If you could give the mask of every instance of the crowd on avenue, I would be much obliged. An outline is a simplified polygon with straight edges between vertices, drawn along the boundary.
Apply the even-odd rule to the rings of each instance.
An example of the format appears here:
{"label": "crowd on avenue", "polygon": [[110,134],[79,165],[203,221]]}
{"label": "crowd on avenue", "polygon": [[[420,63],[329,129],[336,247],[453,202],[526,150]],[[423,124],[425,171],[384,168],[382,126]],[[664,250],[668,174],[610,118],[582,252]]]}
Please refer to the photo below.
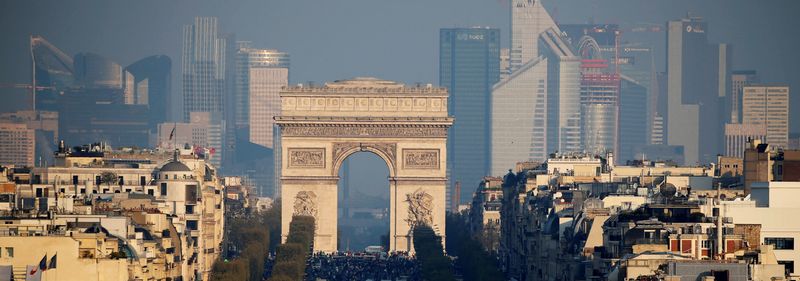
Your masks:
{"label": "crowd on avenue", "polygon": [[306,270],[305,280],[327,280],[331,281],[358,280],[421,280],[418,263],[414,259],[402,253],[384,254],[352,253],[335,253],[331,254],[321,253],[316,253],[309,258]]}

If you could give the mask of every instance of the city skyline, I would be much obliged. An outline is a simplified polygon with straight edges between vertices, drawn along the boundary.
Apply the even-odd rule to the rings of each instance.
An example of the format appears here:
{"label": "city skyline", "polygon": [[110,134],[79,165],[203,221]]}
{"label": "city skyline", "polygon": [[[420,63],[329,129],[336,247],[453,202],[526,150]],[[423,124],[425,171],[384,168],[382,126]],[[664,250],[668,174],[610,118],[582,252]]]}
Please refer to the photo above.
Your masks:
{"label": "city skyline", "polygon": [[317,0],[192,0],[122,2],[35,0],[0,3],[0,100],[0,217],[0,280],[270,280],[613,281],[740,280],[763,281],[800,281],[800,223],[795,202],[800,196],[800,97],[800,57],[797,51],[800,1],[781,0],[759,3],[743,0],[439,0],[435,1]]}
{"label": "city skyline", "polygon": [[[180,60],[180,41],[175,39],[181,34],[183,25],[192,21],[195,16],[219,16],[222,30],[237,33],[237,38],[254,42],[258,46],[277,49],[293,54],[292,83],[315,81],[319,83],[368,74],[408,83],[436,81],[437,64],[438,29],[444,27],[490,26],[501,29],[501,38],[509,38],[507,1],[466,1],[458,2],[465,12],[441,14],[454,3],[442,2],[420,10],[425,3],[415,1],[391,6],[399,12],[378,18],[362,13],[349,20],[336,19],[350,8],[366,11],[377,9],[378,5],[354,0],[343,2],[322,14],[315,9],[299,17],[288,18],[274,14],[278,7],[285,9],[297,9],[304,3],[268,3],[243,1],[228,6],[204,2],[198,3],[190,12],[181,10],[183,2],[165,3],[151,21],[140,23],[160,28],[145,28],[123,33],[115,31],[136,20],[131,15],[155,9],[155,2],[144,2],[128,5],[73,3],[68,4],[83,6],[87,17],[56,26],[36,21],[44,15],[55,19],[64,16],[56,12],[62,3],[43,2],[3,4],[6,11],[17,11],[2,19],[10,39],[0,52],[0,57],[12,64],[27,65],[24,51],[29,34],[40,34],[67,53],[92,52],[104,54],[123,65],[131,63],[142,57],[159,54],[169,55],[175,67]],[[554,12],[557,23],[612,22],[628,29],[658,25],[686,16],[687,12],[711,22],[710,41],[732,43],[733,47],[733,69],[756,69],[765,82],[783,83],[796,87],[800,85],[799,71],[789,63],[799,56],[790,51],[791,42],[798,40],[788,35],[798,19],[791,18],[785,5],[800,5],[789,0],[751,6],[747,1],[725,2],[725,16],[716,11],[717,1],[697,3],[691,1],[642,3],[618,0],[601,5],[588,0],[571,2],[542,1],[546,8]],[[0,70],[1,83],[29,83],[29,72],[3,66]],[[627,32],[622,35],[654,39],[663,43],[656,45],[656,72],[664,70],[664,36]],[[335,27],[344,26],[375,34],[371,29],[391,31],[376,34],[380,40],[366,41],[349,32],[345,33]],[[418,54],[410,60],[383,56],[376,50],[391,46],[402,46],[403,54]],[[125,11],[113,25],[93,24],[106,19],[100,11]],[[751,22],[735,20],[750,14],[770,15],[767,21]],[[352,59],[356,53],[371,59],[357,65],[339,63]],[[178,67],[174,68],[172,92],[180,92]],[[406,25],[404,14],[417,14],[422,20]],[[642,12],[626,14],[614,12],[625,5]],[[309,39],[329,41],[325,49],[316,44],[303,44]],[[250,17],[246,14],[265,9],[271,16]],[[86,30],[76,34],[85,40],[71,41],[65,34],[75,34],[76,30]],[[316,28],[314,17],[333,24]],[[321,60],[344,66],[335,68],[318,65]],[[125,47],[136,42],[152,42],[140,48]],[[375,22],[370,26],[356,26],[352,24],[363,21]],[[21,26],[4,21],[22,21],[31,23]],[[800,131],[800,124],[790,124],[792,132]],[[399,67],[388,69],[379,66],[393,63]],[[278,27],[286,26],[301,32],[290,32]],[[425,43],[409,45],[408,38]],[[794,111],[790,117],[800,118],[800,112]],[[180,104],[182,99],[173,97],[172,103]],[[800,99],[792,98],[792,105],[800,104]],[[776,50],[765,55],[761,49]],[[576,9],[588,5],[594,9]],[[170,116],[177,119],[181,114],[175,113]],[[33,13],[38,7],[43,13]],[[775,36],[782,40],[767,40]],[[504,40],[501,47],[509,47]]]}

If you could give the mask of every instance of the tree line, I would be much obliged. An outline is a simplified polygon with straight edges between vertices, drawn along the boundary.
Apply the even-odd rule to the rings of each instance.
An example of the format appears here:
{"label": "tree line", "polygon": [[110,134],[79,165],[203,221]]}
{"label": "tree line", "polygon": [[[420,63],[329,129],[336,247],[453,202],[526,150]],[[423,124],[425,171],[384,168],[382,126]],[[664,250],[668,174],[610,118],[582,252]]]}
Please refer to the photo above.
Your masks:
{"label": "tree line", "polygon": [[276,204],[267,211],[251,213],[243,217],[230,217],[226,218],[227,237],[225,247],[233,249],[228,255],[221,255],[212,268],[211,280],[227,281],[242,280],[258,281],[263,280],[265,263],[267,255],[280,240],[280,205]]}
{"label": "tree line", "polygon": [[417,261],[419,262],[421,273],[423,280],[450,281],[455,280],[451,267],[451,259],[445,255],[442,245],[441,237],[436,235],[434,231],[430,226],[424,225],[416,225],[413,230],[413,243]]}
{"label": "tree line", "polygon": [[299,281],[303,280],[307,263],[307,259],[312,250],[315,228],[315,222],[313,217],[309,216],[294,216],[290,224],[289,232],[286,243],[279,245],[276,250],[276,260],[272,270],[272,276],[268,279],[271,281]]}
{"label": "tree line", "polygon": [[448,235],[446,242],[446,247],[449,254],[457,257],[456,264],[464,278],[465,281],[498,281],[505,280],[504,275],[498,266],[497,260],[489,253],[485,251],[481,243],[470,235],[469,227],[466,222],[463,215],[459,214],[451,214],[447,216],[446,228]]}

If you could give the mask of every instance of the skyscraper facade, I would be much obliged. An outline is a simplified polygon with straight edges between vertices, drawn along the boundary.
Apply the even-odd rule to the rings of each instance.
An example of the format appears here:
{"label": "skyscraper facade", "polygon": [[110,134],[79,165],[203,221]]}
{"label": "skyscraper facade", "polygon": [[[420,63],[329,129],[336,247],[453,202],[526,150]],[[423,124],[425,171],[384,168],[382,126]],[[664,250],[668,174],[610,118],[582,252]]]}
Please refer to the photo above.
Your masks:
{"label": "skyscraper facade", "polygon": [[208,112],[222,116],[224,112],[226,67],[226,39],[218,33],[217,19],[213,17],[197,17],[192,25],[184,25],[182,60],[183,82],[184,120],[188,122],[190,112]]}
{"label": "skyscraper facade", "polygon": [[553,28],[558,31],[558,27],[539,1],[533,0],[513,0],[511,4],[511,42],[509,64],[512,72],[540,56],[539,45],[540,36],[545,30]]}
{"label": "skyscraper facade", "polygon": [[250,142],[269,148],[274,148],[273,137],[274,117],[280,113],[280,100],[279,93],[282,88],[288,85],[290,63],[288,54],[274,50],[250,48],[240,48],[237,53],[236,101],[237,119],[236,126],[248,128],[248,138]]}
{"label": "skyscraper facade", "polygon": [[583,150],[603,156],[605,152],[617,150],[617,137],[619,102],[620,80],[616,74],[600,73],[593,73],[584,71],[581,76],[581,120],[582,146]]}
{"label": "skyscraper facade", "polygon": [[725,156],[732,157],[743,158],[745,149],[749,147],[751,140],[758,140],[762,143],[766,141],[766,126],[762,124],[725,124]]}
{"label": "skyscraper facade", "polygon": [[742,118],[741,114],[742,106],[743,87],[749,85],[760,82],[758,76],[755,70],[738,70],[731,73],[731,89],[729,99],[731,116],[730,114],[730,123],[735,124],[740,123]]}
{"label": "skyscraper facade", "polygon": [[492,149],[490,171],[492,175],[503,175],[519,161],[543,161],[547,159],[547,66],[546,59],[540,58],[524,65],[507,78],[502,80],[493,87],[492,96],[491,143]]}
{"label": "skyscraper facade", "polygon": [[766,128],[766,142],[776,148],[787,148],[789,136],[789,86],[743,86],[742,111],[742,123],[750,125],[764,125]]}
{"label": "skyscraper facade", "polygon": [[132,87],[133,95],[132,104],[144,104],[148,106],[149,110],[149,124],[151,132],[156,132],[158,124],[166,121],[171,107],[171,86],[172,80],[171,69],[172,63],[170,57],[163,55],[156,55],[144,58],[135,62],[124,69],[125,73],[131,75],[133,78],[130,85],[126,80],[126,87]]}
{"label": "skyscraper facade", "polygon": [[619,162],[624,163],[628,160],[636,160],[635,147],[643,147],[647,145],[650,135],[648,129],[648,122],[643,122],[648,119],[648,89],[631,78],[623,75],[620,80],[618,143],[618,147],[615,151]]}
{"label": "skyscraper facade", "polygon": [[[450,95],[448,106],[449,115],[457,117],[459,121],[450,128],[448,143],[448,161],[450,173],[450,188],[454,188],[456,181],[470,187],[479,185],[482,177],[488,173],[491,147],[491,88],[500,78],[500,30],[493,28],[446,28],[440,30],[440,47],[439,80],[440,86],[448,88]],[[460,198],[469,198],[472,189],[466,189],[467,194],[460,194]]]}
{"label": "skyscraper facade", "polygon": [[684,146],[684,160],[687,164],[708,163],[716,160],[716,155],[722,152],[723,121],[727,118],[724,107],[724,101],[728,94],[730,66],[730,47],[726,44],[709,44],[707,38],[707,23],[698,17],[668,22],[667,41],[667,89],[668,93],[667,140],[668,144]]}
{"label": "skyscraper facade", "polygon": [[509,53],[510,74],[495,85],[492,92],[492,139],[491,174],[502,175],[519,161],[545,161],[549,153],[556,150],[567,151],[576,151],[580,149],[580,58],[574,55],[572,51],[561,35],[561,31],[539,1],[527,0],[514,0],[511,6],[511,47]]}
{"label": "skyscraper facade", "polygon": [[580,72],[581,58],[575,55],[569,46],[563,39],[557,29],[553,28],[544,31],[540,36],[542,44],[541,54],[548,59],[548,71],[547,75],[548,83],[548,152],[558,151],[563,153],[570,152],[580,152],[582,148],[581,139],[581,98],[580,94],[581,80]]}
{"label": "skyscraper facade", "polygon": [[34,157],[35,139],[34,130],[29,128],[25,124],[7,123],[0,123],[0,165],[34,166]]}

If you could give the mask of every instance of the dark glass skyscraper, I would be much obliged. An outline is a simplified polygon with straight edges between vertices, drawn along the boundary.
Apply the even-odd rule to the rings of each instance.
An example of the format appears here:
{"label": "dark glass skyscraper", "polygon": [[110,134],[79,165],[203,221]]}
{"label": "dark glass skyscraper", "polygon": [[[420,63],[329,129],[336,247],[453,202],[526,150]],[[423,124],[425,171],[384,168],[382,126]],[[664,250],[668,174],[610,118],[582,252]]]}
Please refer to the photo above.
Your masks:
{"label": "dark glass skyscraper", "polygon": [[668,145],[683,145],[685,164],[692,165],[713,162],[721,152],[724,120],[729,119],[730,113],[725,116],[725,99],[728,95],[730,68],[730,45],[724,44],[708,43],[708,24],[700,18],[695,17],[667,22],[667,89],[668,109],[666,120]]}
{"label": "dark glass skyscraper", "polygon": [[494,84],[499,81],[500,69],[500,29],[488,28],[446,28],[440,30],[440,67],[439,78],[441,86],[448,88],[450,96],[448,107],[449,114],[458,120],[450,130],[448,141],[448,160],[451,184],[450,189],[459,181],[465,187],[462,191],[461,198],[470,198],[472,187],[477,187],[482,177],[489,174],[491,130],[491,91]]}
{"label": "dark glass skyscraper", "polygon": [[157,130],[157,124],[165,122],[168,118],[168,110],[170,108],[171,78],[171,68],[172,64],[171,60],[168,56],[160,55],[156,55],[141,59],[125,68],[125,72],[131,74],[134,78],[134,84],[136,88],[137,96],[144,97],[136,104],[147,104],[149,108],[149,124],[151,131]]}

